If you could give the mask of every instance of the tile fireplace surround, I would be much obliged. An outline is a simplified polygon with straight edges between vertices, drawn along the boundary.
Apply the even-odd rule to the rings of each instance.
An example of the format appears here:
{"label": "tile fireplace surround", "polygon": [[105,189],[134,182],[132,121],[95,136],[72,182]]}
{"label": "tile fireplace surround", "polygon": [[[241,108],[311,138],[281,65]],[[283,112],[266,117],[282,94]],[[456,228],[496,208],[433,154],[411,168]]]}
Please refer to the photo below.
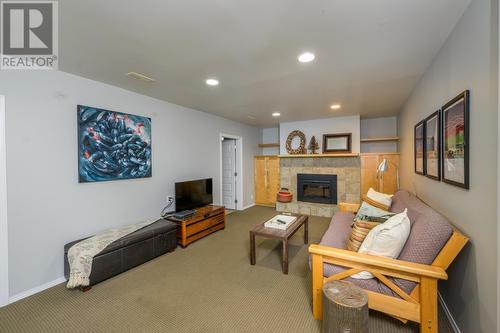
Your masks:
{"label": "tile fireplace surround", "polygon": [[358,203],[360,199],[360,181],[361,175],[360,162],[360,158],[357,154],[345,155],[311,155],[311,157],[301,155],[296,157],[292,155],[282,155],[280,159],[280,186],[283,188],[288,188],[293,195],[293,201],[289,203],[277,203],[276,207],[277,211],[303,214],[307,215],[327,217],[332,217],[337,210],[337,205],[297,201],[297,174],[324,174],[337,175],[337,196],[338,202],[343,202]]}

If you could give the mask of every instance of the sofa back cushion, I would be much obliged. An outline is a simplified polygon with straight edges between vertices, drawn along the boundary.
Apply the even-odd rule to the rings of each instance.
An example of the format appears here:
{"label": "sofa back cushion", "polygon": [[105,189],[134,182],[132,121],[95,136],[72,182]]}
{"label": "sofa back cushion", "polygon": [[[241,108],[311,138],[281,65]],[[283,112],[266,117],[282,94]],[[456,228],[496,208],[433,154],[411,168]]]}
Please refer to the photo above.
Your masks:
{"label": "sofa back cushion", "polygon": [[395,195],[392,202],[391,211],[395,213],[401,213],[406,207],[408,210],[408,216],[412,225],[410,234],[406,243],[398,258],[398,259],[423,264],[431,264],[452,235],[453,228],[446,218],[427,205],[415,196],[404,190],[400,190]]}
{"label": "sofa back cushion", "polygon": [[337,212],[333,217],[327,230],[324,234],[319,244],[322,245],[333,247],[340,249],[347,249],[347,242],[351,234],[352,229],[351,226],[353,222],[354,214],[349,212]]}

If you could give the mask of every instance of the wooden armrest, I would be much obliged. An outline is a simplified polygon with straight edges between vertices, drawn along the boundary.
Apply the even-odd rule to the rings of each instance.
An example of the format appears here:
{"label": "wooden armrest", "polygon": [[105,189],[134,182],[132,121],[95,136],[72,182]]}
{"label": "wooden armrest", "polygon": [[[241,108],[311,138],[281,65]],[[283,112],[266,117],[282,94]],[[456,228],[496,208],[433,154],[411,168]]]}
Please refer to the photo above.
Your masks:
{"label": "wooden armrest", "polygon": [[326,257],[334,258],[355,263],[373,266],[373,267],[398,272],[410,274],[423,277],[427,277],[446,280],[448,277],[446,272],[442,268],[434,266],[421,264],[389,258],[376,256],[354,252],[316,244],[312,244],[309,248],[309,253]]}
{"label": "wooden armrest", "polygon": [[356,213],[358,210],[360,206],[360,204],[350,203],[340,202],[338,205],[340,211],[345,212],[351,212]]}

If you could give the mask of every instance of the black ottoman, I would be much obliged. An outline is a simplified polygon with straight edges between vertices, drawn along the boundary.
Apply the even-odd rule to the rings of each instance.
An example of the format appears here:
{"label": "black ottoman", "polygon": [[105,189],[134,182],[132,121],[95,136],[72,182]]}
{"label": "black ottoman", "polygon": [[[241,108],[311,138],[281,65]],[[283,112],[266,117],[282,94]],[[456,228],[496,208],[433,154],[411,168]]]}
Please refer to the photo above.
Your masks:
{"label": "black ottoman", "polygon": [[[94,257],[90,279],[90,286],[94,285],[102,281],[126,271],[159,256],[172,251],[177,247],[177,224],[161,219],[148,226],[134,232],[110,244],[100,253]],[[64,245],[64,271],[66,279],[69,280],[70,270],[67,255],[69,249],[75,244],[85,239],[80,239]]]}

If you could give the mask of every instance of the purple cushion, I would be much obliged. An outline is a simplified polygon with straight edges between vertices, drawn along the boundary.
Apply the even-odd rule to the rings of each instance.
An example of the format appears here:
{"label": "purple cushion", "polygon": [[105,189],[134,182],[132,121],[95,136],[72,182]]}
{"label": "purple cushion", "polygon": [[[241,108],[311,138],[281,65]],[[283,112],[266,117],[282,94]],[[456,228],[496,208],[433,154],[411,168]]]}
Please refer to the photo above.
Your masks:
{"label": "purple cushion", "polygon": [[341,249],[346,249],[346,243],[350,236],[352,228],[351,227],[355,215],[350,212],[337,212],[333,217],[327,230],[323,236],[320,242],[321,245],[329,246]]}
{"label": "purple cushion", "polygon": [[[352,230],[351,225],[355,216],[353,213],[345,212],[339,212],[334,215],[328,228],[321,240],[320,245],[323,245],[333,247],[340,249],[346,249],[346,243],[350,236]],[[364,289],[370,290],[381,293],[390,295],[394,295],[390,289],[376,279],[361,280],[350,278],[344,279],[351,282]],[[327,277],[337,274],[345,270],[346,268],[330,264],[324,264],[324,276]]]}
{"label": "purple cushion", "polygon": [[[408,214],[412,224],[412,228],[408,239],[398,258],[401,260],[430,265],[434,260],[451,236],[453,231],[453,228],[446,218],[441,215],[423,202],[415,196],[406,191],[400,190],[394,195],[391,211],[395,212],[403,207],[407,207],[410,213]],[[399,280],[397,284],[405,291],[414,289],[415,283],[403,280]]]}
{"label": "purple cushion", "polygon": [[412,213],[409,217],[412,223],[412,229],[408,239],[398,259],[425,264],[431,264],[452,235],[453,228],[446,218],[441,215],[416,197],[405,191],[399,191],[395,194],[394,199],[395,204],[390,210],[394,212],[394,206],[408,208]]}
{"label": "purple cushion", "polygon": [[[442,216],[413,195],[406,191],[400,190],[394,195],[390,211],[398,214],[408,208],[408,214],[412,227],[409,237],[398,259],[418,263],[427,264],[431,264],[439,253],[450,237],[453,231],[451,224]],[[329,246],[341,249],[346,249],[346,244],[351,232],[351,225],[355,214],[344,212],[338,212],[334,216],[320,243],[322,245]],[[398,296],[376,279],[363,280],[348,278],[346,280],[354,283],[362,288],[393,296]],[[416,283],[401,279],[389,278],[405,292],[409,293],[415,288]],[[324,264],[324,276],[328,277],[343,271],[345,268],[329,264]]]}

